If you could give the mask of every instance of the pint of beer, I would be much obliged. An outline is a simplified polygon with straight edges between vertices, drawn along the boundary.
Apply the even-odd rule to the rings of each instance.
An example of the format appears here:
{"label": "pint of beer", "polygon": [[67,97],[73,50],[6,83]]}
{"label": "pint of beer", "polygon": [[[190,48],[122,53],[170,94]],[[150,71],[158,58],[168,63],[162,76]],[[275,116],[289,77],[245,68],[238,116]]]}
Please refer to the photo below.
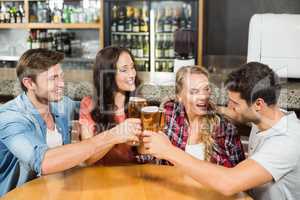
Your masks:
{"label": "pint of beer", "polygon": [[147,102],[146,99],[139,97],[131,97],[129,98],[128,113],[128,117],[131,118],[141,118],[141,109],[146,106],[147,106]]}
{"label": "pint of beer", "polygon": [[163,131],[164,125],[164,120],[165,122],[164,116],[165,118],[163,110],[156,106],[146,106],[141,109],[141,117],[143,129],[144,130],[154,131],[153,132]]}

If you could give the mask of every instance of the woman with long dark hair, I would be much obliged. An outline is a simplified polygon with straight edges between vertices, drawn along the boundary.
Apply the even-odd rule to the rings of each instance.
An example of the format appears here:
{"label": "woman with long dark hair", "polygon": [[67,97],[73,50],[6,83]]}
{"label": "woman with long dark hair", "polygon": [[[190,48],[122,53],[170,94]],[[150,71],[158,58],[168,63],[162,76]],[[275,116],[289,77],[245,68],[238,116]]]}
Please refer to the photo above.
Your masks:
{"label": "woman with long dark hair", "polygon": [[[82,99],[80,107],[80,115],[81,133],[82,139],[86,139],[113,127],[118,124],[126,120],[126,115],[127,111],[126,106],[129,100],[130,94],[135,91],[136,87],[139,83],[139,81],[136,76],[136,71],[134,63],[134,59],[130,51],[126,48],[114,47],[106,47],[98,52],[93,71],[94,95],[85,97]],[[106,148],[108,153],[99,162],[102,164],[116,164],[136,161],[131,150],[131,146],[127,144],[120,144],[113,147]]]}

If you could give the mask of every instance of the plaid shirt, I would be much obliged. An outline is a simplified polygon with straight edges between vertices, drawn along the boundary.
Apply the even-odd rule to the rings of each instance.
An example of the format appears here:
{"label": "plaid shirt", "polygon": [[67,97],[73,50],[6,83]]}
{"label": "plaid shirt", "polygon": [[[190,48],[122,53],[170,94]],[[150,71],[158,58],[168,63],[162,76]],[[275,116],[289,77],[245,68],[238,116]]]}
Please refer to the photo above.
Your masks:
{"label": "plaid shirt", "polygon": [[[233,167],[243,160],[245,159],[244,151],[241,143],[239,135],[237,135],[237,131],[236,127],[227,120],[220,115],[220,121],[219,126],[217,126],[212,137],[214,141],[213,146],[211,158],[211,162],[220,165],[227,167]],[[168,136],[172,144],[176,146],[184,151],[187,144],[188,138],[188,129],[189,125],[187,119],[184,107],[183,105],[177,102],[169,101],[164,104],[165,113],[166,115],[166,121],[165,132]],[[166,161],[158,160],[149,155],[136,155],[137,161],[141,163],[152,162],[160,164],[168,164]]]}

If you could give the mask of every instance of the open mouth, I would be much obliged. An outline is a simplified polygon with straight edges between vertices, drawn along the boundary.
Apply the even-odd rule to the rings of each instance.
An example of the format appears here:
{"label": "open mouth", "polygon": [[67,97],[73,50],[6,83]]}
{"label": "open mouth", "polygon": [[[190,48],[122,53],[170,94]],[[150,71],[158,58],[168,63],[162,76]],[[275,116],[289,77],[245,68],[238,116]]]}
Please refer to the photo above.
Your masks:
{"label": "open mouth", "polygon": [[202,110],[206,110],[207,109],[207,105],[204,103],[200,103],[196,104],[196,107]]}

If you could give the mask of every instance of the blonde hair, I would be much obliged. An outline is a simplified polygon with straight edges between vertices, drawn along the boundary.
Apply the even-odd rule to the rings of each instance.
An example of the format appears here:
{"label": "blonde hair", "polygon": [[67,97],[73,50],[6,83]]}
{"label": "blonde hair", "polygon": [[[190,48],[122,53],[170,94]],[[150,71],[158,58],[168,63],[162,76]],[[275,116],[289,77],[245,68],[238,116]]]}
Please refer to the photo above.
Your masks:
{"label": "blonde hair", "polygon": [[[208,111],[206,115],[201,118],[199,123],[201,124],[200,129],[198,134],[199,134],[200,141],[204,143],[205,145],[205,159],[206,161],[210,161],[213,151],[214,140],[213,137],[216,131],[216,128],[220,122],[220,118],[216,113],[216,107],[214,103],[210,100],[209,101]],[[203,75],[209,78],[209,74],[207,70],[204,68],[200,66],[194,65],[196,66],[187,66],[180,68],[176,74],[176,82],[175,91],[176,95],[180,94],[183,88],[184,83],[186,76],[186,74],[196,74]]]}

